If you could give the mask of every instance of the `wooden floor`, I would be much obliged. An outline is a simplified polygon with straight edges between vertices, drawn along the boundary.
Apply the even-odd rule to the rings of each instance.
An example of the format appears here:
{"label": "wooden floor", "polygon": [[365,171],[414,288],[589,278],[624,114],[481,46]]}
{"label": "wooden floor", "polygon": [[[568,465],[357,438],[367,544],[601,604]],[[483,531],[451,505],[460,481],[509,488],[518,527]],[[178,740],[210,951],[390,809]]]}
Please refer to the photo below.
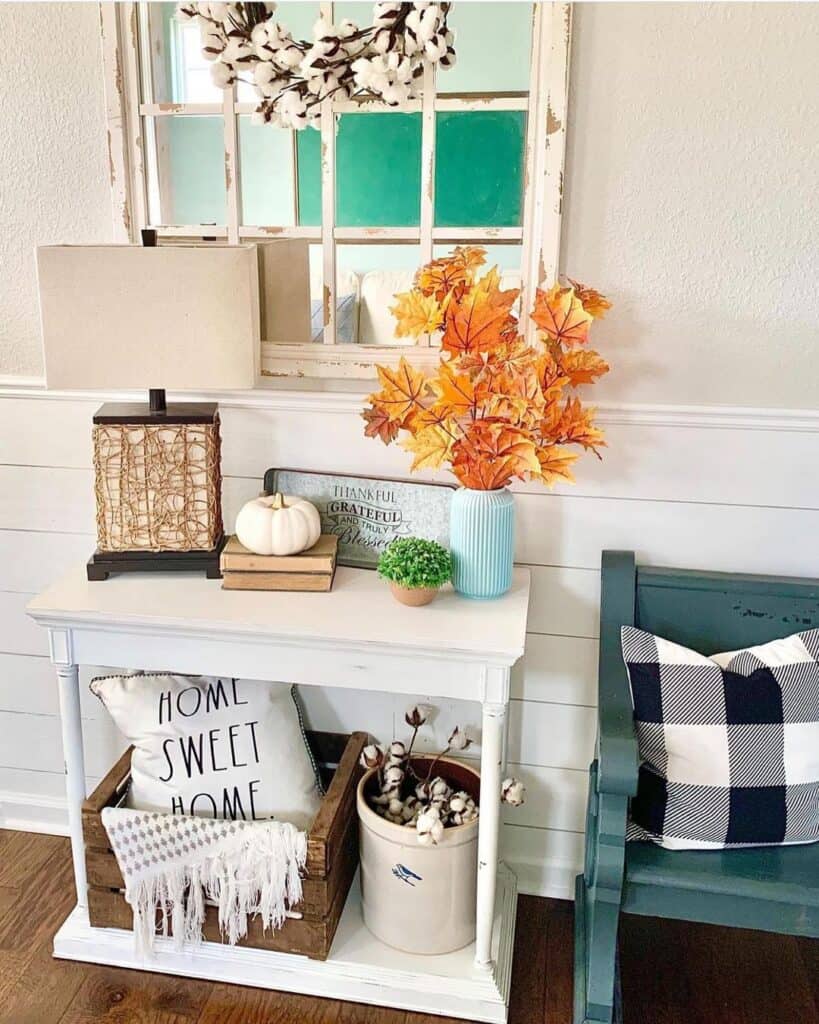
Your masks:
{"label": "wooden floor", "polygon": [[[441,1018],[152,974],[52,960],[50,953],[51,938],[73,903],[68,840],[53,837],[0,831],[0,1023],[7,1024],[361,1024],[450,1024]],[[819,1024],[819,942],[629,917],[623,923],[621,960],[626,1024]],[[571,1024],[572,984],[572,909],[569,903],[522,897],[519,906],[510,1024]]]}

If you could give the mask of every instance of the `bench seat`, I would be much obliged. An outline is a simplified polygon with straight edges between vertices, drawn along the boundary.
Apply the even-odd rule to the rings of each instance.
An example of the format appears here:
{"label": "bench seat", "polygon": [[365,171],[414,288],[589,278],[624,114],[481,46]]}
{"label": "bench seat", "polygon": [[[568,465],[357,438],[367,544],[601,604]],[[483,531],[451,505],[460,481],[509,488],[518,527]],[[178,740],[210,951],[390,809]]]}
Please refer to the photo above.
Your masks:
{"label": "bench seat", "polygon": [[819,929],[819,844],[720,851],[670,851],[648,842],[626,844],[622,911],[633,913],[767,930],[798,935],[815,935]]}

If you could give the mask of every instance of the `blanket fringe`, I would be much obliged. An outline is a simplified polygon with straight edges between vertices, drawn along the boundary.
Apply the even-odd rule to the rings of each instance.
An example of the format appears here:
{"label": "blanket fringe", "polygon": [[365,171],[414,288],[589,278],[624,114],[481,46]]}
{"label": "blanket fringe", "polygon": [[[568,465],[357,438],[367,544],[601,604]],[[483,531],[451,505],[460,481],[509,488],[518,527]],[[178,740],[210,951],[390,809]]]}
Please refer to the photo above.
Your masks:
{"label": "blanket fringe", "polygon": [[231,846],[214,850],[199,863],[168,869],[126,888],[126,899],[133,911],[135,941],[138,950],[144,953],[152,951],[159,916],[159,931],[166,937],[171,930],[177,950],[188,944],[201,944],[207,900],[217,906],[221,935],[232,946],[247,935],[248,917],[258,915],[264,930],[280,928],[285,921],[288,909],[302,900],[301,872],[306,862],[307,845],[306,834],[285,823],[266,823],[245,832],[240,840]]}

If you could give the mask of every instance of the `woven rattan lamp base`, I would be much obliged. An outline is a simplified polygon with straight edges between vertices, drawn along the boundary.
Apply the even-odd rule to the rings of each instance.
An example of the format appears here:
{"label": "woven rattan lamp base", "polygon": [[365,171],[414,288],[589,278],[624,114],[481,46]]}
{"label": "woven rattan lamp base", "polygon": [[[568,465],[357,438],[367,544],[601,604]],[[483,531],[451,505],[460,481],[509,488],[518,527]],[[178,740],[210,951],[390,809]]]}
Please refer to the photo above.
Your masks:
{"label": "woven rattan lamp base", "polygon": [[110,404],[104,405],[94,417],[93,431],[98,550],[88,562],[88,580],[103,580],[113,573],[136,571],[204,571],[208,577],[219,578],[219,557],[224,541],[221,512],[220,434],[218,409],[216,403],[173,403],[155,409],[143,404]]}

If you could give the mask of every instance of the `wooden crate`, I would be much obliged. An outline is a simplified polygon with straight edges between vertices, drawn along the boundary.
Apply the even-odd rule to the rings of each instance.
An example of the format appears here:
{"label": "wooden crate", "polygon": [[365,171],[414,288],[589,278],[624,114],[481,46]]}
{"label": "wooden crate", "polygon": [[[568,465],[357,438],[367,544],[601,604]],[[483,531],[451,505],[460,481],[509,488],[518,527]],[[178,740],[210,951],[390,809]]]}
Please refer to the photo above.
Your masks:
{"label": "wooden crate", "polygon": [[[303,881],[303,902],[293,910],[302,914],[301,918],[289,918],[280,930],[264,933],[257,919],[249,921],[247,938],[240,944],[275,951],[304,954],[314,959],[326,960],[358,862],[358,831],[355,801],[357,785],[363,771],[359,764],[359,756],[368,739],[367,733],[357,732],[347,735],[307,731],[307,738],[321,772],[326,792],[320,808],[308,834],[306,870]],[[101,820],[102,808],[119,805],[124,801],[130,779],[131,753],[129,748],[84,803],[82,814],[88,882],[89,919],[92,926],[131,929],[133,924],[131,908],[125,901],[123,878]],[[202,934],[208,940],[221,941],[216,908],[208,908]]]}

